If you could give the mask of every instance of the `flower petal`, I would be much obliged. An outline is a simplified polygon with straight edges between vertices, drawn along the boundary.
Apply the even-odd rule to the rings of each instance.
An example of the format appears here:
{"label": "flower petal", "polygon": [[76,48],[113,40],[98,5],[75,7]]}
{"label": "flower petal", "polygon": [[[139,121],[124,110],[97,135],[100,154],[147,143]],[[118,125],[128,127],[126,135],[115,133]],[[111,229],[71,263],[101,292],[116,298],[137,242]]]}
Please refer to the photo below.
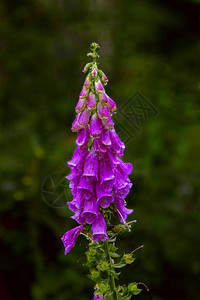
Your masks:
{"label": "flower petal", "polygon": [[77,237],[81,232],[83,228],[83,225],[81,225],[79,226],[74,228],[66,232],[61,239],[64,245],[65,249],[65,255],[70,251],[74,244]]}

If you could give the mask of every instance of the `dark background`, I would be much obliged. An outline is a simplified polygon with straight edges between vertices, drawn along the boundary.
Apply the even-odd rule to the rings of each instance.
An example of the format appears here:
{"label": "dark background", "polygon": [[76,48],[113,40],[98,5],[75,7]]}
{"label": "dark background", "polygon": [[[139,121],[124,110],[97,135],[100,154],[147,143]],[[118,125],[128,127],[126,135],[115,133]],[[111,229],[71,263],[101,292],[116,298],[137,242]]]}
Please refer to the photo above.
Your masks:
{"label": "dark background", "polygon": [[[95,41],[100,44],[100,66],[109,78],[107,92],[117,103],[119,111],[115,118],[119,135],[128,142],[123,161],[134,163],[131,178],[135,185],[127,199],[129,208],[135,208],[128,220],[138,219],[131,233],[123,235],[118,244],[121,252],[131,250],[143,244],[144,248],[136,252],[136,262],[124,270],[121,278],[122,282],[144,282],[150,289],[149,294],[145,290],[137,299],[167,300],[172,299],[195,300],[199,297],[200,275],[200,219],[199,215],[200,205],[199,183],[200,177],[200,111],[199,107],[200,69],[200,0],[170,0],[80,1],[38,0],[0,1],[0,79],[1,83],[0,94],[1,101],[0,160],[1,177],[0,232],[1,269],[0,274],[0,298],[4,300],[21,299],[57,300],[76,299],[83,300],[92,299],[93,285],[88,277],[83,254],[88,243],[80,236],[75,247],[66,257],[60,238],[64,232],[76,226],[65,203],[70,197],[66,182],[61,179],[70,172],[66,164],[75,149],[75,136],[70,130],[75,114],[74,110],[84,79],[82,68],[89,60],[86,56],[91,42]],[[134,123],[123,124],[121,106],[129,99],[127,108]]]}

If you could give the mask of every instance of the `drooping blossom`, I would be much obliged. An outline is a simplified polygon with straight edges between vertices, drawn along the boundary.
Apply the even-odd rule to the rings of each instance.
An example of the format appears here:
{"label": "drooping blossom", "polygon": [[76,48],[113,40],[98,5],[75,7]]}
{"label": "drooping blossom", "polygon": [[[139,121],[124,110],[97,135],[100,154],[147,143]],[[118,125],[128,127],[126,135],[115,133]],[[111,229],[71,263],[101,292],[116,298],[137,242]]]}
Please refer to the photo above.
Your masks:
{"label": "drooping blossom", "polygon": [[[68,253],[74,244],[76,238],[84,228],[85,224],[91,225],[91,232],[93,241],[104,241],[108,239],[106,221],[104,217],[104,209],[109,207],[110,205],[114,205],[116,213],[121,223],[126,224],[127,216],[134,210],[126,208],[125,197],[127,196],[132,185],[128,176],[132,171],[132,164],[123,162],[120,157],[124,155],[125,146],[117,134],[114,128],[114,123],[112,119],[112,115],[117,109],[116,104],[106,93],[104,88],[108,80],[104,73],[98,69],[95,63],[86,66],[83,70],[85,73],[89,68],[89,73],[87,76],[80,94],[78,102],[75,109],[77,113],[75,120],[72,125],[72,131],[77,132],[76,143],[77,147],[68,165],[71,169],[71,173],[66,177],[70,182],[69,186],[73,196],[73,200],[67,203],[69,208],[74,214],[72,218],[80,225],[65,233],[62,238],[65,248],[65,254]],[[93,299],[103,299],[103,295],[95,295]]]}
{"label": "drooping blossom", "polygon": [[83,225],[81,225],[79,226],[74,228],[65,233],[62,238],[63,243],[65,247],[65,254],[67,254],[71,249],[74,245],[75,241],[77,237],[81,232],[83,228]]}

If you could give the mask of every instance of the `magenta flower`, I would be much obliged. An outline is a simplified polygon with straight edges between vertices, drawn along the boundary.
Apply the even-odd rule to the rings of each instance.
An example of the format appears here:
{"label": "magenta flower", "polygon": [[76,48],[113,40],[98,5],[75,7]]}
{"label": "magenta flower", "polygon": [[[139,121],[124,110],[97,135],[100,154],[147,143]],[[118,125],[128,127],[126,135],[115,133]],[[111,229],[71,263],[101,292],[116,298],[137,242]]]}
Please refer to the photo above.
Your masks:
{"label": "magenta flower", "polygon": [[[87,89],[89,86],[90,88],[91,82],[90,80],[89,77],[87,77],[84,83],[84,87]],[[88,95],[88,92],[87,93]]]}
{"label": "magenta flower", "polygon": [[65,249],[65,255],[69,252],[74,245],[75,243],[75,241],[77,237],[81,232],[83,228],[83,225],[81,225],[79,226],[74,228],[65,233],[61,239],[64,245]]}
{"label": "magenta flower", "polygon": [[95,81],[95,87],[97,92],[100,93],[104,91],[103,85],[102,84],[100,80],[99,79],[96,83]]}
{"label": "magenta flower", "polygon": [[98,116],[97,113],[94,113],[91,118],[90,127],[90,133],[93,138],[96,138],[100,137],[102,130],[102,126],[101,121]]}
{"label": "magenta flower", "polygon": [[[108,80],[104,73],[98,70],[96,64],[92,65],[91,64],[84,68],[90,71],[85,81],[76,106],[77,115],[72,125],[72,131],[77,132],[76,144],[77,146],[71,160],[67,163],[71,169],[71,173],[66,178],[70,181],[69,185],[73,196],[73,200],[67,203],[69,208],[74,214],[72,217],[79,225],[79,226],[65,233],[62,239],[65,247],[65,254],[68,253],[74,244],[77,237],[87,224],[87,228],[92,228],[89,233],[94,241],[105,241],[108,237],[106,230],[106,223],[104,211],[112,205],[121,223],[126,224],[127,217],[133,210],[127,208],[124,200],[128,194],[132,185],[128,176],[132,171],[132,164],[123,162],[120,158],[123,154],[125,146],[115,131],[112,115],[117,109],[116,104],[105,92],[104,85]],[[93,299],[103,299],[103,295],[95,295]]]}
{"label": "magenta flower", "polygon": [[90,113],[88,109],[85,109],[80,115],[78,120],[79,128],[83,128],[86,127],[89,121]]}
{"label": "magenta flower", "polygon": [[102,184],[101,186],[98,182],[96,185],[96,191],[97,201],[98,205],[99,205],[103,208],[109,207],[111,202],[115,199],[113,197],[110,189],[110,191],[105,191],[105,189],[103,189]]}
{"label": "magenta flower", "polygon": [[88,89],[84,86],[80,93],[79,98],[87,98],[89,91],[89,89]]}
{"label": "magenta flower", "polygon": [[84,202],[83,211],[81,216],[85,219],[86,223],[91,224],[93,224],[96,219],[97,219],[98,215],[98,205],[95,197],[91,197],[89,200],[85,201]]}
{"label": "magenta flower", "polygon": [[93,300],[104,300],[103,297],[103,295],[99,295],[95,294],[93,298]]}
{"label": "magenta flower", "polygon": [[91,73],[94,78],[97,74],[96,68],[93,68],[92,73]]}
{"label": "magenta flower", "polygon": [[107,96],[105,92],[101,92],[99,95],[99,100],[102,105],[106,105],[107,103]]}
{"label": "magenta flower", "polygon": [[89,128],[87,125],[87,127],[80,129],[78,133],[76,141],[76,145],[81,148],[85,146],[87,146],[88,142],[89,142],[90,136]]}
{"label": "magenta flower", "polygon": [[107,98],[106,104],[109,111],[114,112],[117,110],[117,107],[115,102],[107,95],[106,96],[106,100]]}
{"label": "magenta flower", "polygon": [[94,110],[96,107],[96,100],[95,96],[91,91],[88,96],[87,103],[87,108],[90,110]]}
{"label": "magenta flower", "polygon": [[109,130],[113,129],[114,125],[114,123],[109,113],[108,118],[107,120],[102,120],[103,127],[106,129],[110,129]]}
{"label": "magenta flower", "polygon": [[102,214],[99,213],[98,217],[94,223],[92,225],[93,240],[96,241],[101,240],[99,241],[104,241],[109,238],[108,237],[106,231],[106,223],[104,218]]}
{"label": "magenta flower", "polygon": [[77,113],[81,113],[85,108],[86,104],[86,99],[84,98],[79,98],[79,100],[76,106],[75,110]]}
{"label": "magenta flower", "polygon": [[107,120],[109,116],[109,114],[108,110],[106,106],[104,106],[99,102],[97,106],[98,117],[103,120]]}

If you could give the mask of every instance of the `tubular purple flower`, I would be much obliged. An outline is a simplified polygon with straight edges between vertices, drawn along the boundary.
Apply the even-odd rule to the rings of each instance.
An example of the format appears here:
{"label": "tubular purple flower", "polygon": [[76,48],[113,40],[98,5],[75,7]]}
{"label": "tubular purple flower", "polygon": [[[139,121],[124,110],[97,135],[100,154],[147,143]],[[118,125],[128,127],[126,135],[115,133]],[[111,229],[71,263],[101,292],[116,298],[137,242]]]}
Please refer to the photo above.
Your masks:
{"label": "tubular purple flower", "polygon": [[98,102],[97,109],[98,114],[99,118],[103,120],[107,120],[109,116],[109,113],[107,107],[102,105],[100,102]]}
{"label": "tubular purple flower", "polygon": [[82,209],[82,208],[78,209],[77,210],[73,216],[71,218],[75,220],[77,221],[75,222],[77,222],[81,225],[83,225],[85,220],[81,217]]}
{"label": "tubular purple flower", "polygon": [[75,179],[78,175],[77,174],[77,170],[74,166],[73,169],[72,169],[70,174],[64,177],[67,178],[65,179],[71,180]]}
{"label": "tubular purple flower", "polygon": [[108,162],[109,160],[109,162],[112,167],[113,168],[115,168],[116,167],[118,162],[117,159],[116,154],[112,151],[113,150],[109,148],[105,156],[105,158]]}
{"label": "tubular purple flower", "polygon": [[102,214],[100,213],[99,212],[98,218],[96,220],[92,225],[93,240],[96,241],[101,240],[99,241],[104,241],[109,238],[108,237],[106,231],[106,223],[104,218]]}
{"label": "tubular purple flower", "polygon": [[107,95],[106,94],[107,100],[106,105],[109,111],[114,112],[117,110],[117,107],[115,102]]}
{"label": "tubular purple flower", "polygon": [[105,74],[103,72],[102,76],[102,80],[105,84],[106,83],[109,81]]}
{"label": "tubular purple flower", "polygon": [[96,99],[95,95],[91,92],[90,91],[87,101],[87,108],[90,110],[94,110],[96,107]]}
{"label": "tubular purple flower", "polygon": [[79,189],[83,190],[83,198],[84,196],[86,200],[89,200],[92,195],[93,195],[94,191],[94,182],[91,181],[90,178],[89,178],[85,176],[81,176],[80,181],[78,186],[78,190]]}
{"label": "tubular purple flower", "polygon": [[95,197],[91,197],[91,199],[87,200],[84,201],[84,205],[83,210],[81,217],[85,219],[85,221],[89,224],[91,224],[97,219],[98,215],[98,208],[97,204],[96,199]]}
{"label": "tubular purple flower", "polygon": [[61,239],[64,245],[65,249],[65,255],[70,251],[74,244],[77,237],[81,232],[83,228],[83,225],[81,225],[79,226],[74,228],[65,233]]}
{"label": "tubular purple flower", "polygon": [[114,196],[115,198],[119,198],[124,200],[128,194],[131,187],[132,187],[132,183],[130,183],[130,180],[126,174],[124,174],[122,175],[116,168],[115,170],[115,176],[116,180],[114,186],[114,192],[113,190]]}
{"label": "tubular purple flower", "polygon": [[78,204],[77,199],[73,199],[72,201],[68,202],[67,203],[68,206],[71,211],[75,213],[78,209],[79,211],[79,206],[78,208],[79,202]]}
{"label": "tubular purple flower", "polygon": [[100,80],[99,79],[96,83],[95,81],[95,87],[98,93],[100,93],[104,91],[103,85],[102,84]]}
{"label": "tubular purple flower", "polygon": [[96,112],[95,114],[92,115],[90,123],[90,133],[93,138],[97,138],[100,137],[102,129],[102,126],[101,121],[98,116]]}
{"label": "tubular purple flower", "polygon": [[106,130],[103,128],[101,136],[101,140],[102,144],[108,147],[112,146],[111,145],[110,132],[109,130]]}
{"label": "tubular purple flower", "polygon": [[79,183],[80,179],[80,176],[79,178],[78,176],[74,178],[70,181],[69,186],[70,188],[75,190],[76,189],[77,191],[77,187]]}
{"label": "tubular purple flower", "polygon": [[110,192],[112,189],[114,181],[114,176],[115,178],[112,168],[108,162],[103,159],[101,159],[100,162],[100,183],[105,192]]}
{"label": "tubular purple flower", "polygon": [[102,188],[99,183],[96,183],[96,192],[98,205],[99,205],[103,208],[109,207],[111,202],[115,200],[114,199],[111,192],[105,192]]}
{"label": "tubular purple flower", "polygon": [[85,87],[84,86],[80,93],[79,98],[87,98],[87,97],[89,93],[89,89],[88,89]]}
{"label": "tubular purple flower", "polygon": [[77,212],[79,209],[80,211],[83,205],[83,199],[82,194],[80,190],[77,190],[77,192],[72,201],[68,202],[67,203],[69,207],[70,210],[74,212]]}
{"label": "tubular purple flower", "polygon": [[78,166],[80,162],[84,160],[88,152],[88,149],[86,148],[81,148],[77,147],[75,150],[71,160],[68,162],[67,163],[70,168],[73,168]]}
{"label": "tubular purple flower", "polygon": [[80,113],[85,109],[86,105],[86,99],[84,98],[79,98],[79,100],[76,106],[75,111],[78,113]]}
{"label": "tubular purple flower", "polygon": [[85,176],[91,178],[93,180],[97,181],[98,179],[98,168],[99,170],[98,163],[98,158],[95,152],[93,146],[91,150],[88,154],[85,161],[84,168],[83,176]]}
{"label": "tubular purple flower", "polygon": [[132,165],[131,163],[127,163],[123,162],[120,158],[117,157],[117,163],[119,170],[123,173],[127,175],[130,175],[132,172]]}
{"label": "tubular purple flower", "polygon": [[94,148],[95,152],[97,152],[99,156],[100,159],[102,153],[106,153],[107,151],[107,147],[104,145],[102,143],[100,139],[101,138],[98,138],[94,140],[93,143]]}
{"label": "tubular purple flower", "polygon": [[77,115],[73,123],[72,122],[72,126],[71,130],[74,132],[78,132],[80,128],[80,126],[78,122],[80,115],[80,113],[78,114]]}
{"label": "tubular purple flower", "polygon": [[76,145],[79,147],[83,147],[87,145],[89,141],[90,137],[89,126],[86,127],[81,129],[80,129],[78,133],[76,141]]}
{"label": "tubular purple flower", "polygon": [[102,105],[106,105],[107,103],[107,97],[105,92],[103,92],[99,94],[99,100]]}
{"label": "tubular purple flower", "polygon": [[87,109],[85,109],[80,115],[78,119],[79,128],[82,128],[87,126],[89,121],[90,113],[91,112]]}
{"label": "tubular purple flower", "polygon": [[85,81],[84,83],[84,87],[87,89],[89,86],[90,88],[91,82],[89,78],[89,76],[88,76]]}
{"label": "tubular purple flower", "polygon": [[126,220],[129,213],[130,215],[133,211],[133,209],[129,209],[125,207],[125,204],[123,200],[121,199],[115,199],[115,204],[117,209],[117,213],[121,223],[126,225]]}
{"label": "tubular purple flower", "polygon": [[108,118],[107,120],[102,120],[103,127],[106,129],[111,130],[113,129],[114,125],[114,123],[110,115],[109,113]]}
{"label": "tubular purple flower", "polygon": [[112,148],[116,153],[119,156],[123,156],[123,152],[125,148],[125,145],[124,144],[120,139],[114,129],[110,131],[111,140],[112,144]]}

